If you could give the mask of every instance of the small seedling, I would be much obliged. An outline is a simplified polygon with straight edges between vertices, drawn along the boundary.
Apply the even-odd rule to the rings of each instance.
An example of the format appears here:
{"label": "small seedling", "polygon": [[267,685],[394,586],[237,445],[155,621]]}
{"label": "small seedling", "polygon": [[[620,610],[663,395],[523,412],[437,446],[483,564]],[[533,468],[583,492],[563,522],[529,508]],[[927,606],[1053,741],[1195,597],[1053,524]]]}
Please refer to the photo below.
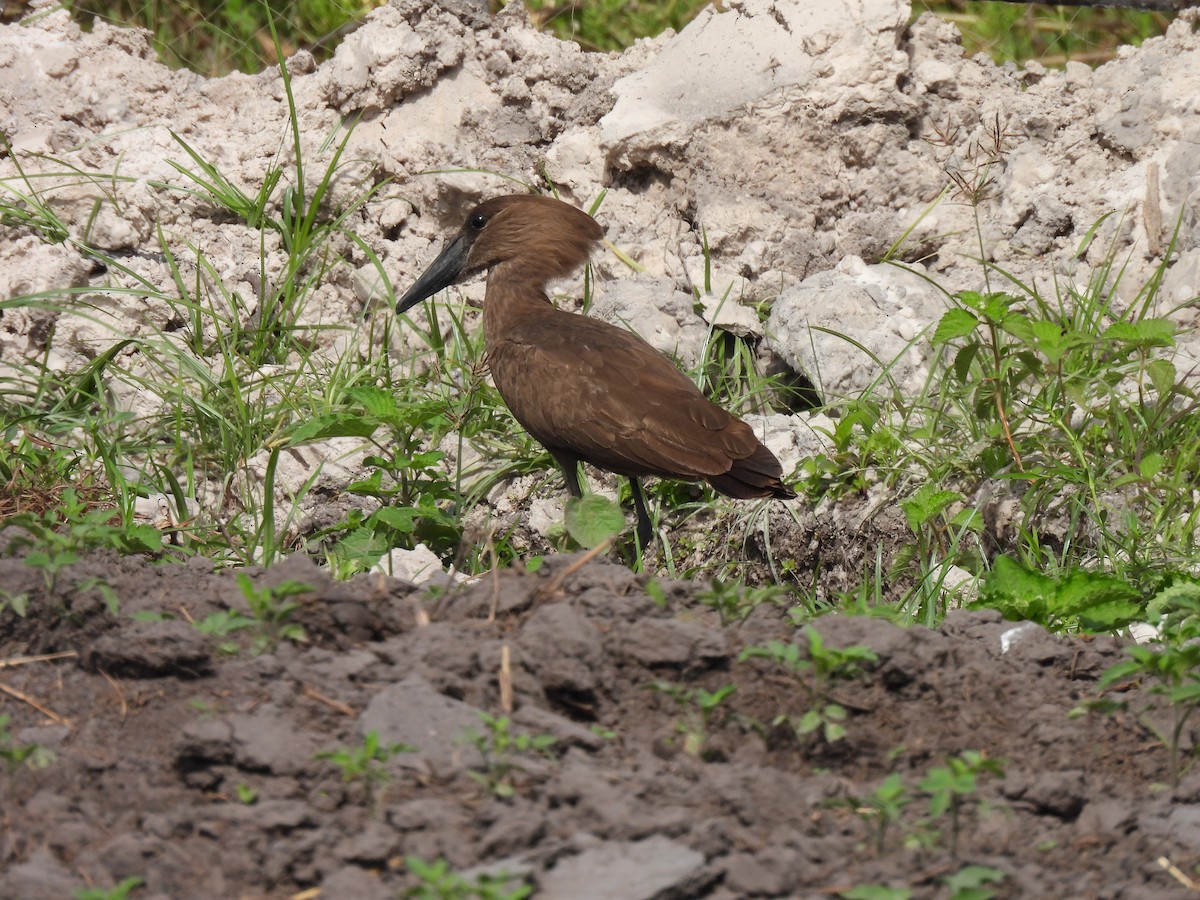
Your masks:
{"label": "small seedling", "polygon": [[851,801],[857,814],[862,818],[873,834],[874,853],[878,857],[882,857],[886,847],[886,839],[889,827],[901,819],[905,808],[912,802],[913,798],[899,772],[893,772],[868,796]]}
{"label": "small seedling", "polygon": [[152,552],[161,549],[161,532],[149,525],[111,525],[115,513],[110,509],[90,509],[71,487],[63,491],[59,506],[40,515],[24,513],[10,517],[5,524],[21,529],[24,533],[10,541],[8,549],[27,548],[24,564],[41,571],[45,595],[58,597],[60,576],[67,567],[79,561],[83,552],[97,548],[111,548],[123,553]]}
{"label": "small seedling", "polygon": [[[252,652],[257,655],[272,649],[281,639],[301,643],[308,639],[301,625],[287,621],[302,605],[286,598],[312,592],[312,586],[289,580],[274,587],[256,588],[246,573],[238,572],[237,577],[239,586],[250,610],[250,616],[236,610],[221,611],[210,614],[195,625],[203,633],[221,637],[243,630],[259,631],[252,644]],[[218,647],[221,653],[231,655],[239,650],[234,642],[225,642]]]}
{"label": "small seedling", "polygon": [[783,585],[769,585],[752,588],[739,581],[714,578],[711,582],[709,588],[696,594],[696,600],[703,605],[714,609],[719,615],[722,625],[743,622],[759,605],[776,602],[788,592]]}
{"label": "small seedling", "polygon": [[960,828],[961,811],[977,790],[979,776],[986,774],[1003,775],[1003,764],[1000,760],[988,758],[978,751],[965,751],[960,755],[946,758],[947,766],[931,768],[918,787],[929,797],[929,815],[938,819],[949,811],[951,836],[950,848],[952,855],[956,855]]}
{"label": "small seedling", "polygon": [[524,883],[513,888],[508,887],[515,878],[502,870],[494,875],[481,874],[471,881],[451,869],[449,864],[443,857],[429,863],[417,856],[405,856],[405,864],[409,872],[419,879],[421,883],[405,891],[403,896],[415,900],[523,900],[532,894],[532,888]]}
{"label": "small seedling", "polygon": [[618,732],[613,729],[606,728],[598,724],[593,724],[590,729],[592,733],[606,741],[611,741],[616,740],[618,736]]}
{"label": "small seedling", "polygon": [[[203,619],[195,623],[196,629],[205,634],[220,637],[224,637],[237,631],[254,628],[257,622],[252,618],[235,610],[222,610],[210,614]],[[223,655],[228,656],[236,655],[239,651],[238,643],[231,641],[223,641],[218,646],[218,652]]]}
{"label": "small seedling", "polygon": [[17,744],[7,727],[12,717],[6,714],[0,716],[0,758],[4,763],[6,771],[10,774],[23,767],[38,769],[44,768],[54,762],[55,756],[53,751],[36,743],[24,744]]}
{"label": "small seedling", "polygon": [[6,607],[10,609],[19,617],[23,618],[27,617],[29,597],[27,593],[13,594],[7,591],[0,590],[0,614],[3,613]]}
{"label": "small seedling", "polygon": [[238,572],[237,577],[239,586],[250,608],[251,614],[264,631],[255,641],[255,653],[261,652],[282,640],[289,640],[301,644],[308,639],[302,627],[287,620],[302,606],[288,598],[313,592],[313,587],[293,580],[285,581],[273,587],[255,588],[251,579],[244,572]]}
{"label": "small seedling", "polygon": [[76,591],[85,592],[95,589],[101,596],[110,615],[117,616],[120,611],[119,599],[114,589],[101,577],[90,577],[81,580],[75,585]]}
{"label": "small seedling", "polygon": [[469,776],[487,791],[500,798],[512,797],[516,789],[512,782],[512,773],[518,766],[514,756],[531,752],[550,756],[550,749],[558,739],[550,735],[512,734],[510,718],[503,716],[494,717],[484,712],[479,712],[480,719],[486,729],[484,733],[469,729],[460,740],[476,748],[483,758],[483,769],[468,772]]}
{"label": "small seedling", "polygon": [[837,895],[845,900],[910,900],[914,892],[908,888],[894,888],[884,885],[861,885],[841,892]]}
{"label": "small seedling", "polygon": [[955,873],[943,877],[942,881],[951,892],[950,900],[991,900],[996,895],[996,891],[986,886],[1003,881],[1008,876],[1002,870],[976,865],[969,865]]}
{"label": "small seedling", "polygon": [[658,580],[651,576],[647,581],[644,587],[647,595],[656,606],[661,609],[666,609],[668,602],[665,589]]}
{"label": "small seedling", "polygon": [[1164,644],[1157,650],[1144,646],[1130,646],[1127,651],[1132,658],[1108,669],[1096,685],[1102,690],[1120,681],[1139,678],[1152,682],[1148,689],[1151,694],[1165,698],[1170,706],[1173,721],[1168,730],[1161,729],[1145,716],[1146,709],[1139,714],[1139,720],[1167,748],[1169,780],[1172,786],[1177,786],[1182,772],[1181,757],[1181,740],[1185,726],[1200,705],[1200,644]]}
{"label": "small seedling", "polygon": [[144,878],[136,875],[128,877],[112,888],[82,888],[74,890],[72,895],[75,900],[126,900],[130,895],[132,891],[144,883]]}
{"label": "small seedling", "polygon": [[58,546],[48,546],[44,549],[35,549],[28,552],[25,558],[25,565],[40,570],[42,575],[45,592],[48,596],[57,596],[57,584],[59,576],[66,567],[78,562],[80,556],[75,552],[60,545]]}
{"label": "small seedling", "polygon": [[212,701],[199,697],[192,697],[187,704],[192,710],[194,710],[201,720],[208,720],[212,718],[220,712],[220,707]]}
{"label": "small seedling", "polygon": [[[1150,706],[1136,712],[1140,722],[1161,741],[1168,751],[1168,768],[1171,786],[1177,786],[1183,771],[1181,759],[1183,731],[1200,705],[1200,587],[1191,576],[1176,576],[1149,601],[1146,612],[1151,623],[1156,625],[1162,637],[1156,646],[1133,645],[1128,648],[1130,658],[1109,668],[1100,678],[1096,688],[1102,691],[1120,681],[1139,680],[1149,682],[1148,690],[1151,695],[1165,699],[1170,706],[1172,721],[1168,730],[1161,729],[1147,716]],[[1128,702],[1103,698],[1086,703],[1085,708],[1110,713],[1126,706]]]}
{"label": "small seedling", "polygon": [[381,744],[378,733],[373,730],[366,734],[361,745],[356,747],[344,747],[334,751],[327,751],[316,754],[316,759],[330,761],[340,769],[344,783],[361,782],[365,787],[369,802],[373,802],[376,787],[389,781],[391,776],[383,765],[398,754],[416,752],[416,748],[405,743]]}
{"label": "small seedling", "polygon": [[846,710],[839,704],[829,700],[828,694],[832,680],[859,677],[864,663],[876,661],[878,657],[868,648],[855,646],[839,649],[828,648],[816,629],[805,628],[809,643],[807,656],[802,656],[797,644],[772,641],[763,647],[749,647],[740,653],[739,662],[754,658],[764,658],[775,662],[787,671],[802,689],[809,707],[799,716],[783,712],[773,719],[772,725],[789,724],[797,736],[802,738],[819,731],[827,742],[832,743],[845,737]]}
{"label": "small seedling", "polygon": [[728,719],[728,713],[721,705],[736,692],[736,685],[726,685],[712,692],[697,688],[689,688],[664,682],[653,682],[647,688],[671,697],[683,712],[685,719],[676,723],[676,728],[684,737],[683,749],[688,754],[700,759],[707,759],[706,746],[714,730],[724,727]]}
{"label": "small seedling", "polygon": [[235,788],[238,801],[246,805],[252,805],[257,801],[259,793],[258,789],[252,787],[244,784],[238,784]]}

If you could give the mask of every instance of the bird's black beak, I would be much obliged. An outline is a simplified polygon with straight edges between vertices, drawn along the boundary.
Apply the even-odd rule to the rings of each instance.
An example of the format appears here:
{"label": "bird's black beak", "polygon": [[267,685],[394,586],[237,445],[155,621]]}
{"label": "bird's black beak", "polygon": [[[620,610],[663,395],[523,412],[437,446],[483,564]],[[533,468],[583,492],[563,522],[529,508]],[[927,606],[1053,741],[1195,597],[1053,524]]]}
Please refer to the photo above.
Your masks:
{"label": "bird's black beak", "polygon": [[434,261],[397,303],[396,312],[402,314],[413,306],[455,283],[464,272],[472,243],[465,234],[459,234],[449,241]]}

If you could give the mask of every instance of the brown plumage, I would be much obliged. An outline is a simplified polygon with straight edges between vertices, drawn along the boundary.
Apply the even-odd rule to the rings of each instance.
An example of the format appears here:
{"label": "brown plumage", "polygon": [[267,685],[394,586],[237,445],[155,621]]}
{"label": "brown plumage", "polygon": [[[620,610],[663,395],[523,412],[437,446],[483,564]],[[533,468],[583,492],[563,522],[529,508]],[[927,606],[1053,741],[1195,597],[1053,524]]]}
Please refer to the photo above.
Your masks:
{"label": "brown plumage", "polygon": [[637,336],[607,323],[554,308],[545,292],[546,281],[567,275],[583,264],[604,230],[587,214],[554,198],[515,194],[488,200],[471,211],[463,227],[397,304],[398,314],[454,283],[484,269],[489,270],[484,307],[485,349],[494,384],[516,418],[562,467],[570,494],[581,497],[577,463],[583,461],[629,478],[638,515],[638,542],[644,549],[652,534],[639,479],[646,475],[686,481],[705,480],[719,492],[735,498],[795,498],[795,492],[781,481],[782,466],[746,424],[706,398],[673,364]]}

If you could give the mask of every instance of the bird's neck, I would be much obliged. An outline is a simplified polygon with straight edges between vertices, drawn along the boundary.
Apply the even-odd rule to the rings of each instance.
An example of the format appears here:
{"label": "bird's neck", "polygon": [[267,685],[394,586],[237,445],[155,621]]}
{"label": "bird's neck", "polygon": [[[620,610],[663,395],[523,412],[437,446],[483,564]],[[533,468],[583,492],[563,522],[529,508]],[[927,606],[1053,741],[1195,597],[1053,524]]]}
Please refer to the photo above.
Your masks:
{"label": "bird's neck", "polygon": [[485,345],[489,349],[510,338],[523,322],[532,319],[542,319],[557,312],[544,291],[544,283],[516,277],[502,266],[498,266],[489,273],[484,304],[484,321]]}

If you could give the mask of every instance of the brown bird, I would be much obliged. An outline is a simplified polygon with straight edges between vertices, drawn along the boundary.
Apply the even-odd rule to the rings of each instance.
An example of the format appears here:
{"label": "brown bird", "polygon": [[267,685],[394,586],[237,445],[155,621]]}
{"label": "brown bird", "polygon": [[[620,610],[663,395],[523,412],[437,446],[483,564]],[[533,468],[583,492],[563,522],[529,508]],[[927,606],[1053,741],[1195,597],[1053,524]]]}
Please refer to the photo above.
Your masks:
{"label": "brown bird", "polygon": [[457,281],[489,269],[483,313],[486,357],[495,385],[513,415],[559,464],[572,497],[580,498],[579,461],[628,477],[638,517],[637,538],[642,550],[649,544],[652,528],[639,479],[647,475],[684,481],[705,480],[720,493],[736,498],[794,498],[796,493],[781,481],[782,466],[745,423],[706,398],[671,362],[635,334],[598,320],[556,309],[544,291],[548,280],[566,276],[585,263],[604,231],[590,215],[555,198],[514,194],[486,200],[470,212],[462,228],[396,305],[398,315]]}

